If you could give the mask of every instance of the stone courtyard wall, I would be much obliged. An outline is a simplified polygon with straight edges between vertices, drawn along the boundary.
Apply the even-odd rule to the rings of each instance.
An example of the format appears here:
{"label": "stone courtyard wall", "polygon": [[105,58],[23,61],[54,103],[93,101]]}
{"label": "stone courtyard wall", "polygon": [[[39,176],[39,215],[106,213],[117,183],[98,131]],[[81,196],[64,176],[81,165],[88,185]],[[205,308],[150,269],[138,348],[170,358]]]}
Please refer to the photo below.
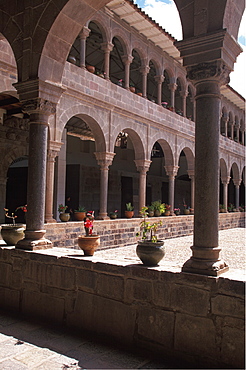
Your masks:
{"label": "stone courtyard wall", "polygon": [[[101,244],[99,249],[100,249],[124,246],[134,244],[137,242],[136,234],[139,230],[139,225],[142,219],[136,218],[130,219],[120,219],[112,220],[94,221],[94,232],[100,235]],[[63,223],[59,222],[57,223],[44,224],[47,232],[46,237],[53,242],[54,247],[59,247],[78,248],[77,239],[79,235],[84,234],[83,222],[69,222]],[[193,233],[193,226],[194,216],[192,215],[186,216],[181,214],[181,216],[150,218],[149,221],[155,221],[162,220],[162,225],[159,229],[158,237],[161,239],[166,239],[183,236],[190,235]],[[230,213],[219,214],[219,230],[242,227],[245,227],[245,212],[234,212]]]}
{"label": "stone courtyard wall", "polygon": [[147,268],[142,265],[120,265],[103,263],[94,257],[84,258],[81,254],[76,257],[70,257],[59,252],[54,248],[48,251],[31,252],[2,247],[0,251],[0,308],[62,324],[81,333],[89,332],[104,338],[110,337],[112,342],[119,341],[130,346],[140,346],[149,351],[156,352],[166,358],[171,357],[181,361],[193,364],[194,368],[244,368],[244,301],[245,283],[221,277],[217,278],[184,273],[163,272],[160,268]]}

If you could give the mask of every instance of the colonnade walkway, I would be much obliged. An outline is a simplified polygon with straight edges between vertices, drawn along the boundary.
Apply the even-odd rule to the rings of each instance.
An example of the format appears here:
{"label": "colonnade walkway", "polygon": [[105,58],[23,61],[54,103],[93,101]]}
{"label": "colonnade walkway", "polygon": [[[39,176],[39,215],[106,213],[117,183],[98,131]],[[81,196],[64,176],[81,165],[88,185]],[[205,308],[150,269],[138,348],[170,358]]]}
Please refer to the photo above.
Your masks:
{"label": "colonnade walkway", "polygon": [[[130,349],[117,346],[114,342],[110,343],[101,338],[83,335],[77,335],[71,331],[65,331],[62,327],[49,325],[43,322],[33,321],[26,317],[15,316],[0,310],[0,370],[24,370],[29,369],[33,370],[84,369],[181,369],[186,367],[182,364],[170,363],[166,358],[158,359],[146,351],[140,353],[134,348]],[[219,232],[220,245],[222,249],[222,257],[230,265],[230,270],[221,276],[239,280],[245,280],[245,228],[223,230]],[[165,240],[166,254],[159,267],[161,269],[179,272],[184,262],[191,256],[192,235],[183,237]],[[138,259],[135,253],[136,246],[124,247],[96,252],[93,258],[113,263],[116,259],[119,263],[136,263]]]}

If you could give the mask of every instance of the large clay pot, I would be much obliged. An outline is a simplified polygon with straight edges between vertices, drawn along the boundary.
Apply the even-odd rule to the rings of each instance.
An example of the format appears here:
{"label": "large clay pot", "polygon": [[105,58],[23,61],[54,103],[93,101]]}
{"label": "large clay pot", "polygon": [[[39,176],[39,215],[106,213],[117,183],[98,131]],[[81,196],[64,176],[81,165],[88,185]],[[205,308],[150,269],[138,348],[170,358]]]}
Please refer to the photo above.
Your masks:
{"label": "large clay pot", "polygon": [[134,86],[130,86],[129,89],[131,92],[135,93],[135,87]]}
{"label": "large clay pot", "polygon": [[138,241],[138,246],[137,244],[136,252],[138,256],[144,265],[149,266],[156,266],[159,262],[165,255],[165,252],[164,241],[160,240],[156,242],[153,242],[149,240],[140,240],[142,241]]}
{"label": "large clay pot", "polygon": [[10,246],[16,245],[18,241],[23,239],[25,235],[24,236],[25,226],[24,224],[14,224],[16,225],[8,224],[2,224],[1,227],[1,234],[2,238],[5,242],[8,245],[12,245]]}
{"label": "large clay pot", "polygon": [[89,72],[94,73],[95,73],[95,67],[90,65],[87,65],[86,68]]}
{"label": "large clay pot", "polygon": [[90,236],[84,236],[86,235],[80,236],[78,238],[78,246],[84,251],[84,255],[89,256],[93,256],[95,251],[98,247],[100,244],[100,236],[95,234],[94,234]]}
{"label": "large clay pot", "polygon": [[171,211],[170,210],[166,210],[164,214],[166,216],[170,216],[171,215]]}
{"label": "large clay pot", "polygon": [[59,217],[62,222],[66,222],[70,220],[70,214],[68,213],[61,213],[60,212]]}
{"label": "large clay pot", "polygon": [[184,215],[189,215],[190,214],[190,210],[188,209],[184,209],[183,213],[184,211]]}
{"label": "large clay pot", "polygon": [[159,210],[155,210],[154,212],[154,216],[159,217],[161,216],[161,212]]}
{"label": "large clay pot", "polygon": [[79,221],[84,221],[84,219],[86,216],[86,212],[74,212],[74,220]]}
{"label": "large clay pot", "polygon": [[125,213],[125,217],[128,218],[132,218],[134,215],[134,211],[127,211],[126,209]]}

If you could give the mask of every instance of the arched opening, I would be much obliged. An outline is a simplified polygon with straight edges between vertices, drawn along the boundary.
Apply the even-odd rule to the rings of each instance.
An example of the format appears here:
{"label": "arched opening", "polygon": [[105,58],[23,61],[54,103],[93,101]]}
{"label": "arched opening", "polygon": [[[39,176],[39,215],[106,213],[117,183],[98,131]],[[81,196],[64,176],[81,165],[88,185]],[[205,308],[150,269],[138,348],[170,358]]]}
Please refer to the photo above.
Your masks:
{"label": "arched opening", "polygon": [[150,60],[149,65],[149,72],[147,76],[147,97],[150,101],[155,102],[157,102],[157,84],[155,78],[157,74],[155,65],[152,60]]}
{"label": "arched opening", "polygon": [[175,185],[175,208],[180,208],[182,213],[185,208],[190,208],[191,206],[191,181],[189,177],[187,172],[188,170],[188,163],[186,155],[184,150],[182,150],[180,154],[179,159],[178,165],[179,167],[176,178]]}
{"label": "arched opening", "polygon": [[222,111],[220,122],[220,134],[224,136],[227,136],[226,123],[227,125],[226,119],[227,121],[227,113],[225,107],[224,108],[223,106]]}
{"label": "arched opening", "polygon": [[165,171],[165,157],[164,152],[161,145],[159,141],[156,141],[153,146],[151,152],[151,156],[150,160],[152,161],[149,170],[147,174],[146,193],[146,205],[150,206],[153,201],[160,200],[163,202],[168,203],[168,178]]}
{"label": "arched opening", "polygon": [[183,115],[183,108],[182,95],[182,87],[180,79],[178,78],[176,82],[177,86],[176,90],[175,91],[175,110],[177,114]]}
{"label": "arched opening", "polygon": [[95,67],[95,74],[104,73],[104,51],[102,50],[103,36],[102,32],[99,26],[99,25],[92,21],[91,21],[88,26],[90,30],[89,36],[86,39],[86,50],[85,61],[86,65],[89,65]]}
{"label": "arched opening", "polygon": [[113,45],[113,49],[110,54],[110,80],[114,83],[119,85],[120,86],[124,86],[125,68],[124,61],[123,63],[124,50],[123,46],[120,40],[116,37],[114,37],[112,41]]}
{"label": "arched opening", "polygon": [[132,52],[133,59],[131,64],[130,65],[130,78],[129,82],[130,90],[133,92],[138,92],[142,91],[142,76],[140,71],[141,65],[141,59],[139,54],[134,48]]}
{"label": "arched opening", "polygon": [[168,72],[165,69],[164,74],[164,82],[162,84],[162,105],[166,108],[170,108],[171,104],[171,92],[169,88],[170,80]]}
{"label": "arched opening", "polygon": [[[25,155],[25,157],[21,157],[16,159],[10,166],[7,172],[6,197],[5,208],[9,209],[9,214],[15,211],[17,207],[23,206],[27,204],[27,187],[28,165],[28,159]],[[20,210],[15,213],[17,217],[15,221],[18,223],[25,223],[25,214]],[[9,219],[6,219],[5,222],[10,223]]]}

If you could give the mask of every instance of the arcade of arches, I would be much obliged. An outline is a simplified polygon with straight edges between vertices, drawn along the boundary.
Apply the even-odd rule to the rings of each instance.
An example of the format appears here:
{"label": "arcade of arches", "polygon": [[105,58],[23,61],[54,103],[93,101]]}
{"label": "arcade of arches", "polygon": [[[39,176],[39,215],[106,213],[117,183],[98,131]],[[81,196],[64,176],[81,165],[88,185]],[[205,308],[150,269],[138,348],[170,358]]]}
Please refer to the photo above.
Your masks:
{"label": "arcade of arches", "polygon": [[[20,25],[17,32],[24,41],[16,46],[13,26],[15,17],[1,0],[1,7],[11,21],[1,24],[0,52],[1,108],[0,140],[3,153],[0,176],[0,210],[5,207],[12,209],[27,202],[28,208],[26,237],[17,247],[30,249],[50,247],[50,242],[45,237],[44,222],[54,222],[57,217],[57,206],[70,197],[73,210],[80,205],[95,210],[96,216],[104,220],[110,211],[117,209],[122,217],[125,203],[133,202],[136,213],[146,204],[158,199],[170,204],[172,211],[176,207],[182,208],[184,202],[195,209],[197,222],[194,226],[194,256],[201,245],[212,249],[218,246],[218,211],[219,203],[226,205],[233,203],[238,211],[244,201],[245,164],[244,160],[245,136],[244,99],[227,85],[229,75],[240,49],[235,41],[243,9],[242,0],[235,11],[238,19],[232,27],[228,25],[228,15],[234,6],[232,1],[227,1],[227,8],[216,9],[220,15],[220,23],[194,21],[193,32],[189,26],[192,15],[185,14],[181,1],[175,1],[183,23],[184,40],[177,42],[142,12],[129,0],[120,5],[118,1],[101,1],[94,5],[89,1],[64,0],[54,19],[46,13],[48,23],[41,15],[41,9],[37,5],[36,14],[40,14],[37,21],[40,26],[33,30],[33,48],[26,43]],[[226,268],[217,256],[219,263],[214,265],[214,256],[209,268],[202,266],[200,273],[216,274]],[[226,51],[233,46],[233,51],[227,59],[218,50]],[[199,48],[201,41],[204,45],[199,54],[194,56],[194,48]],[[220,46],[211,46],[207,32]],[[214,208],[209,220],[205,215],[210,208]],[[185,268],[193,272],[192,259]],[[202,205],[201,193],[205,194],[206,203]],[[42,26],[46,31],[46,36],[40,37]],[[208,230],[212,237],[203,242]],[[205,230],[198,227],[202,218]],[[80,10],[79,3],[83,3],[83,11]],[[72,9],[77,5],[77,15]],[[212,10],[207,8],[208,18]],[[27,58],[33,61],[31,67]],[[5,215],[0,211],[2,221]],[[142,21],[142,29],[137,28]],[[18,192],[14,191],[18,182]],[[39,215],[35,213],[38,207]]]}

